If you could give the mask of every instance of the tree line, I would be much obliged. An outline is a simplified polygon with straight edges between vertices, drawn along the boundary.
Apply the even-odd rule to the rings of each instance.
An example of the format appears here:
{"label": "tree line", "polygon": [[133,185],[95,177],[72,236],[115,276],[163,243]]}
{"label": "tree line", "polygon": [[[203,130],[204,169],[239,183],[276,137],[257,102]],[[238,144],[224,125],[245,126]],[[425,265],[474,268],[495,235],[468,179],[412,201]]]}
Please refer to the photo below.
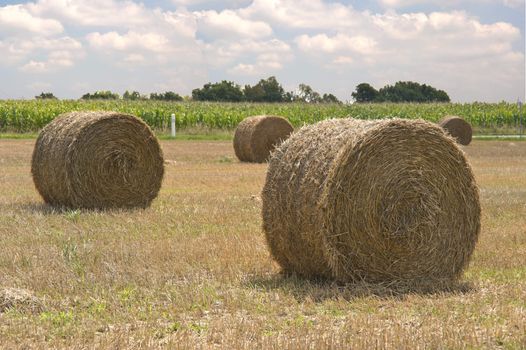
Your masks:
{"label": "tree line", "polygon": [[[182,101],[186,99],[197,101],[232,102],[293,102],[316,103],[342,103],[337,97],[329,93],[320,94],[306,84],[299,84],[297,91],[285,91],[275,77],[272,76],[266,79],[261,79],[257,84],[241,86],[231,81],[224,80],[220,82],[204,84],[202,88],[193,89],[190,97],[183,97],[172,91],[142,95],[136,91],[127,91],[123,94],[122,99],[129,100]],[[429,85],[408,81],[400,81],[392,85],[387,85],[378,90],[367,83],[357,85],[355,91],[351,93],[352,99],[357,103],[396,102],[450,102],[449,97],[445,91],[436,89]],[[121,98],[120,94],[109,91],[98,91],[82,95],[81,100],[115,100]],[[50,92],[35,96],[36,99],[52,99],[57,98]]]}
{"label": "tree line", "polygon": [[450,102],[450,98],[446,92],[425,84],[421,84],[409,81],[400,81],[392,85],[387,85],[382,88],[377,90],[368,83],[362,83],[357,85],[356,89],[351,95],[355,102],[360,103],[371,103],[392,102],[396,103],[403,102]]}

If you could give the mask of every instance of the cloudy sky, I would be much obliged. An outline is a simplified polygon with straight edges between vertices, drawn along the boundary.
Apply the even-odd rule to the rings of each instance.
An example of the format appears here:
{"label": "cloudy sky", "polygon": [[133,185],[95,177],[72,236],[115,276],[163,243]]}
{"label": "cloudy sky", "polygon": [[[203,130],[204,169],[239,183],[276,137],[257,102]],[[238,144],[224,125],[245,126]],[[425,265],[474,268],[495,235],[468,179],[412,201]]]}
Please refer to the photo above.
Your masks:
{"label": "cloudy sky", "polygon": [[516,100],[525,96],[525,0],[310,0],[306,1],[274,0],[48,0],[21,1],[0,0],[0,98],[30,98],[46,90],[61,98],[78,98],[84,93],[99,90],[111,90],[122,94],[126,89],[146,93],[172,90],[184,95],[210,81],[231,80],[241,84],[255,84],[261,79],[274,75],[286,90],[295,90],[300,83],[306,83],[321,93],[332,93],[346,101],[358,83],[367,82],[378,88],[404,79],[428,84],[447,91],[454,102]]}

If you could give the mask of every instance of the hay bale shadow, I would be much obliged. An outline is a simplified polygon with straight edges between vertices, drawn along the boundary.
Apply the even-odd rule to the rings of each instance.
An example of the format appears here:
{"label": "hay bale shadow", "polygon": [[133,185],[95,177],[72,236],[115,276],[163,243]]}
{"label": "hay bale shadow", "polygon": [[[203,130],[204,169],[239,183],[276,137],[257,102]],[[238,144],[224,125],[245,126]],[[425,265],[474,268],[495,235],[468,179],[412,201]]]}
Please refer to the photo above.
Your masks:
{"label": "hay bale shadow", "polygon": [[148,208],[137,207],[125,208],[90,208],[74,209],[63,206],[54,206],[50,204],[40,202],[40,203],[32,202],[34,203],[26,203],[15,206],[22,211],[28,212],[32,214],[45,215],[65,215],[94,213],[99,214],[116,214],[126,212],[126,213],[147,210]]}
{"label": "hay bale shadow", "polygon": [[20,210],[34,214],[49,215],[64,214],[69,210],[64,207],[57,207],[50,205],[46,203],[25,203],[27,204],[22,204],[18,206]]}
{"label": "hay bale shadow", "polygon": [[405,283],[400,281],[380,283],[373,283],[362,281],[343,283],[325,279],[307,279],[295,274],[280,273],[266,276],[254,276],[245,283],[245,287],[269,291],[276,290],[280,290],[291,295],[299,302],[309,300],[319,303],[328,300],[332,300],[343,299],[347,301],[351,301],[362,298],[373,297],[383,299],[394,299],[403,300],[411,295],[427,296],[454,295],[461,295],[473,293],[477,290],[472,283],[463,281],[459,282],[444,282],[430,281],[426,283],[415,284],[415,282]]}

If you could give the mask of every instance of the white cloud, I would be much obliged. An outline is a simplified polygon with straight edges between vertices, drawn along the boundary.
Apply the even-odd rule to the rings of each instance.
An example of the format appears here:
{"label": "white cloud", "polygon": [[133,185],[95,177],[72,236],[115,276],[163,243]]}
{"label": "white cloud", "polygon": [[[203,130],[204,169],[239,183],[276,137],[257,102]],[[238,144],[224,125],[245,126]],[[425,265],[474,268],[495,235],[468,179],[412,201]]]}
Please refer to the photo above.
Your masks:
{"label": "white cloud", "polygon": [[196,35],[197,27],[197,20],[194,14],[188,12],[183,10],[177,12],[173,12],[169,11],[164,12],[160,10],[155,10],[155,14],[158,18],[157,22],[164,23],[164,27],[166,28],[166,31],[176,33],[180,37],[194,39]]}
{"label": "white cloud", "polygon": [[351,64],[355,61],[354,60],[351,56],[338,56],[332,61],[334,64],[341,65],[346,65]]}
{"label": "white cloud", "polygon": [[124,59],[125,62],[133,64],[145,62],[145,58],[143,55],[139,54],[128,54]]}
{"label": "white cloud", "polygon": [[67,51],[54,51],[49,54],[47,60],[43,61],[37,61],[31,60],[20,68],[23,72],[39,73],[43,73],[73,66],[75,58],[71,52]]}
{"label": "white cloud", "polygon": [[289,60],[288,57],[284,57],[280,54],[275,52],[266,52],[256,56],[255,63],[250,64],[240,63],[236,65],[228,70],[229,73],[237,75],[254,76],[266,76],[271,74],[282,69],[284,64]]}
{"label": "white cloud", "polygon": [[239,63],[228,71],[232,74],[243,75],[258,75],[262,73],[262,69],[263,67],[258,66],[254,64],[247,64]]}
{"label": "white cloud", "polygon": [[519,7],[524,6],[525,0],[378,0],[380,4],[388,8],[401,8],[416,5],[422,4],[427,5],[431,4],[446,7],[461,7],[466,4],[469,3],[479,4],[484,3],[491,4],[489,3],[501,4],[508,7],[515,8]]}
{"label": "white cloud", "polygon": [[42,49],[49,51],[63,50],[72,51],[80,51],[82,48],[82,44],[77,40],[73,38],[68,36],[57,38],[42,38],[36,37],[31,40],[20,41],[19,46],[27,50]]}
{"label": "white cloud", "polygon": [[[451,6],[462,9],[464,4],[477,0],[428,0],[442,10],[431,13],[400,13],[405,6],[424,2],[420,0],[376,0],[387,8],[398,8],[379,13],[357,10],[343,1],[315,0],[309,1],[275,0],[171,0],[178,8],[173,11],[151,6],[137,0],[34,0],[25,4],[0,7],[0,69],[15,67],[17,72],[42,73],[68,69],[76,72],[75,79],[95,88],[118,81],[126,89],[138,88],[143,80],[149,86],[190,90],[207,81],[208,73],[226,78],[264,77],[277,72],[284,77],[283,86],[307,82],[316,88],[315,80],[322,76],[326,92],[340,92],[362,81],[367,81],[378,87],[401,80],[413,80],[434,85],[451,93],[452,97],[463,100],[478,99],[497,100],[524,90],[524,53],[515,48],[521,37],[520,29],[502,21],[484,22],[466,12],[444,10]],[[510,6],[521,6],[525,0],[479,0]],[[85,71],[102,70],[109,73],[90,76]]]}
{"label": "white cloud", "polygon": [[[218,41],[210,44],[206,44],[204,50],[208,66],[217,68],[221,67],[230,66],[236,62],[258,61],[254,68],[273,67],[276,69],[278,63],[282,64],[291,60],[293,56],[291,47],[285,42],[275,39],[265,40],[261,41],[250,39],[246,39],[238,41]],[[243,68],[235,70],[237,72],[249,70],[248,63],[241,63]],[[263,64],[263,61],[272,62]]]}
{"label": "white cloud", "polygon": [[173,3],[180,6],[192,6],[199,5],[216,6],[218,5],[229,8],[236,8],[250,4],[253,0],[195,0],[172,0]]}
{"label": "white cloud", "polygon": [[22,32],[26,31],[44,36],[56,34],[63,32],[64,28],[60,22],[54,19],[44,18],[40,18],[33,15],[22,5],[14,5],[10,6],[0,7],[0,29],[3,35],[4,33],[9,31]]}
{"label": "white cloud", "polygon": [[286,27],[291,28],[313,28],[334,29],[335,27],[346,28],[356,27],[360,25],[360,15],[350,6],[346,6],[340,3],[328,3],[321,0],[298,1],[290,0],[254,0],[251,5],[246,8],[239,10],[240,15],[252,19],[260,19]]}
{"label": "white cloud", "polygon": [[95,54],[103,54],[106,58],[111,57],[112,63],[116,66],[122,66],[128,69],[133,68],[134,65],[156,67],[160,69],[160,65],[172,65],[190,62],[197,64],[203,60],[201,51],[201,43],[196,39],[197,25],[196,15],[183,9],[176,11],[164,11],[158,8],[152,10],[144,9],[141,17],[146,23],[124,26],[125,30],[112,30],[105,32],[95,31],[88,34],[84,37]]}
{"label": "white cloud", "polygon": [[52,83],[51,85],[49,82],[44,82],[38,81],[34,82],[28,85],[28,87],[33,90],[39,90],[41,91],[46,90],[52,87]]}
{"label": "white cloud", "polygon": [[387,35],[395,39],[402,40],[406,40],[413,39],[421,34],[428,20],[427,14],[418,13],[403,14],[399,15],[395,13],[389,13],[381,15],[375,15],[371,17],[373,24]]}
{"label": "white cloud", "polygon": [[504,5],[513,8],[518,8],[525,5],[525,0],[503,0]]}
{"label": "white cloud", "polygon": [[128,51],[136,49],[141,49],[160,53],[169,51],[169,43],[167,38],[157,33],[139,33],[134,31],[130,31],[122,35],[114,31],[102,34],[98,32],[88,34],[86,38],[88,42],[93,48],[103,50],[109,50]]}
{"label": "white cloud", "polygon": [[267,62],[263,61],[260,61],[254,64],[245,64],[241,63],[232,68],[227,71],[232,74],[241,75],[256,76],[260,76],[258,77],[265,76],[271,74],[275,71],[279,70],[284,66],[280,62],[276,61],[271,61]]}
{"label": "white cloud", "polygon": [[348,35],[340,33],[332,37],[330,37],[325,34],[319,34],[314,36],[302,35],[296,38],[295,40],[299,48],[304,51],[319,52],[332,53],[346,51],[352,51],[363,54],[371,54],[375,52],[376,46],[377,44],[375,40],[371,38],[363,36],[348,36]]}
{"label": "white cloud", "polygon": [[[25,72],[45,72],[73,66],[76,61],[84,56],[84,51],[80,42],[70,37],[65,37],[55,38],[35,37],[31,39],[10,40],[4,42],[0,42],[0,48],[4,50],[4,54],[2,58],[7,64],[13,64],[22,63],[20,69]],[[45,57],[45,59],[34,59],[33,56]]]}
{"label": "white cloud", "polygon": [[390,7],[395,8],[408,6],[421,3],[430,3],[433,1],[417,0],[380,0],[380,3],[387,7]]}
{"label": "white cloud", "polygon": [[[351,76],[357,72],[369,77],[371,83],[379,87],[400,80],[413,80],[437,86],[451,93],[453,98],[469,100],[478,99],[493,101],[524,92],[524,53],[515,50],[513,44],[522,37],[519,29],[508,23],[500,22],[485,24],[461,11],[399,14],[393,12],[378,14],[362,13],[362,27],[354,29],[335,28],[336,34],[330,36],[327,32],[313,35],[304,34],[296,37],[297,47],[310,57],[320,67],[335,71],[341,76]],[[488,88],[498,85],[498,89]]]}
{"label": "white cloud", "polygon": [[151,11],[148,11],[142,4],[129,0],[120,1],[112,0],[92,0],[88,1],[82,0],[39,0],[35,3],[29,3],[26,5],[28,10],[35,15],[44,16],[52,16],[77,26],[97,26],[120,27],[126,27],[148,23],[152,16]]}
{"label": "white cloud", "polygon": [[229,10],[225,10],[220,12],[212,11],[207,11],[197,12],[196,15],[198,22],[199,30],[208,36],[215,38],[223,38],[233,36],[253,38],[269,37],[272,33],[272,28],[267,23],[260,21],[253,21],[241,18],[236,12]]}

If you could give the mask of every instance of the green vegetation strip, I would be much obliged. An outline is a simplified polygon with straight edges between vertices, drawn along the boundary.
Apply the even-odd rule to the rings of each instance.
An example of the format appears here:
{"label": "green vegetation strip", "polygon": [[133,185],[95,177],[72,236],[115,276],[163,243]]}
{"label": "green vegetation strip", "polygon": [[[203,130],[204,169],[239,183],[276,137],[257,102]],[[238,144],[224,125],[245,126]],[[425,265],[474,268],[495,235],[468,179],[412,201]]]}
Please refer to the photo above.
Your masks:
{"label": "green vegetation strip", "polygon": [[473,126],[476,134],[492,134],[496,133],[519,134],[520,117],[517,105],[503,102],[495,104],[483,103],[460,104],[456,103],[437,103],[421,104],[409,103],[345,104],[273,103],[225,103],[107,100],[2,100],[0,104],[0,133],[35,133],[61,113],[85,110],[110,110],[133,114],[141,118],[155,130],[168,130],[170,126],[170,118],[172,113],[176,115],[176,126],[178,130],[197,128],[232,130],[247,116],[265,114],[279,115],[285,117],[296,127],[317,122],[325,119],[350,116],[360,119],[378,119],[392,117],[415,119],[420,118],[436,122],[446,115],[456,115],[462,117]]}

